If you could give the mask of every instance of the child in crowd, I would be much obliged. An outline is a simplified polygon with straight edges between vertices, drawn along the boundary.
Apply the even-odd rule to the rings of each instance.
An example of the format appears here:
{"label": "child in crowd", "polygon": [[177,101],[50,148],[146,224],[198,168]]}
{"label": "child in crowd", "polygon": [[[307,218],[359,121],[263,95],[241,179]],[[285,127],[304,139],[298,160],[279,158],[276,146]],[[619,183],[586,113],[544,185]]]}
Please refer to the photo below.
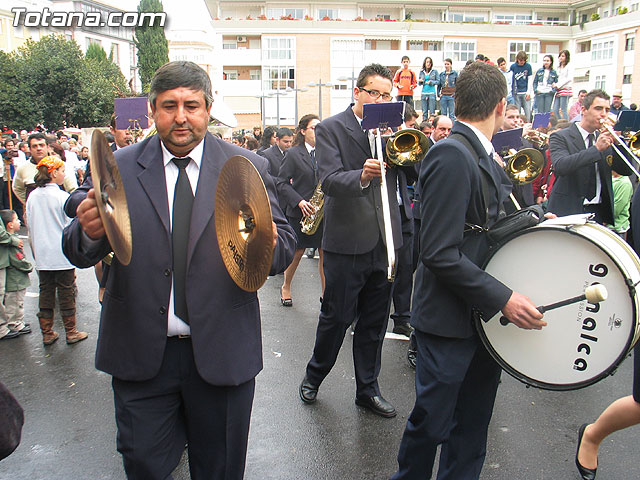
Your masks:
{"label": "child in crowd", "polygon": [[58,296],[59,305],[66,333],[66,340],[69,345],[87,339],[88,333],[76,331],[75,269],[62,252],[62,235],[64,227],[72,221],[64,212],[64,206],[69,194],[59,188],[65,181],[65,163],[57,157],[46,156],[37,165],[35,180],[36,187],[28,198],[26,203],[27,215],[35,262],[39,275],[39,319],[44,345],[51,345],[60,337],[53,329],[56,291]]}
{"label": "child in crowd", "polygon": [[[24,330],[24,301],[26,289],[30,284],[29,273],[33,270],[33,266],[26,258],[23,249],[17,246],[9,248],[9,266],[6,270],[6,283],[4,303],[8,324],[16,326],[22,325]],[[17,233],[20,227],[20,221],[16,212],[12,210],[0,210],[0,217],[8,233],[12,236],[17,238]]]}
{"label": "child in crowd", "polygon": [[4,304],[5,300],[5,291],[7,283],[7,273],[10,262],[10,256],[14,250],[21,250],[23,246],[23,242],[14,234],[7,232],[2,222],[0,222],[0,340],[15,338],[22,334],[26,334],[31,333],[30,325],[23,323],[22,319],[16,322],[14,319],[8,317]]}
{"label": "child in crowd", "polygon": [[405,55],[401,59],[402,68],[397,71],[394,77],[393,84],[398,90],[397,101],[403,101],[413,106],[413,91],[417,86],[417,79],[415,73],[409,69],[409,65],[410,61],[409,57]]}

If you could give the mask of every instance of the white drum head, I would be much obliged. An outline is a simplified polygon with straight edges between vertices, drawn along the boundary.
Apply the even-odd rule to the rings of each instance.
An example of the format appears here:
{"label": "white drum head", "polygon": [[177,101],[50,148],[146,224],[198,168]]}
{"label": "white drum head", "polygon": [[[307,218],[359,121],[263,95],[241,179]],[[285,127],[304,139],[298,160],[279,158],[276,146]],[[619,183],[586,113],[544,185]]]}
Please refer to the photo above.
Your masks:
{"label": "white drum head", "polygon": [[554,390],[570,390],[590,385],[612,372],[631,348],[636,326],[637,299],[628,286],[629,270],[634,270],[637,278],[637,257],[602,227],[589,225],[572,228],[572,234],[561,227],[536,227],[517,235],[497,250],[488,262],[485,270],[515,291],[527,295],[538,307],[581,295],[585,288],[595,283],[602,283],[608,291],[608,299],[596,306],[584,301],[546,312],[544,318],[548,325],[540,331],[521,329],[510,323],[505,326],[500,323],[500,313],[487,322],[478,321],[480,335],[492,354],[508,373],[528,384]]}

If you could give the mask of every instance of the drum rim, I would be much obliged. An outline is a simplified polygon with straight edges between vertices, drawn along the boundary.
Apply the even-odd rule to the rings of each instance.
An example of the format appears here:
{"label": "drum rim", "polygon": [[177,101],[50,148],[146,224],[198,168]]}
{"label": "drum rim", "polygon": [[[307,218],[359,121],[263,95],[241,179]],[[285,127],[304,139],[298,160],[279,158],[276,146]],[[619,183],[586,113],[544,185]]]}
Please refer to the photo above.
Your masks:
{"label": "drum rim", "polygon": [[[566,384],[554,384],[535,380],[512,367],[498,354],[489,341],[482,327],[484,321],[475,314],[474,323],[477,332],[483,345],[499,366],[511,376],[525,385],[552,391],[565,391],[578,390],[593,385],[607,377],[613,375],[632,350],[635,344],[636,331],[638,323],[638,312],[636,308],[636,303],[632,301],[632,312],[633,328],[623,351],[610,366],[599,374],[581,382]],[[491,248],[482,266],[484,271],[490,261],[501,247],[512,240],[528,232],[551,230],[552,231],[565,231],[573,235],[579,236],[595,245],[606,254],[621,272],[625,274],[625,270],[620,264],[618,260],[606,249],[601,248],[593,239],[579,233],[574,227],[583,225],[569,225],[563,228],[556,226],[546,226],[540,225],[515,232]],[[631,292],[636,288],[627,284],[627,290],[632,300]],[[594,226],[598,224],[588,223],[584,225]]]}

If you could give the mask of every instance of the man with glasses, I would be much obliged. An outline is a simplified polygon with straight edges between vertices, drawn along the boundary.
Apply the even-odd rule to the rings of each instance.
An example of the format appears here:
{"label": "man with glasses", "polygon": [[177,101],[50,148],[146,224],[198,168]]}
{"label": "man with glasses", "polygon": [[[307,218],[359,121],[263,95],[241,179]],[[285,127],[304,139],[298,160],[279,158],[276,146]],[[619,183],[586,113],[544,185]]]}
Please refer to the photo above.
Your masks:
{"label": "man with glasses", "polygon": [[[369,409],[376,414],[387,418],[396,416],[396,409],[381,396],[377,380],[380,369],[381,351],[387,323],[392,283],[387,281],[387,263],[380,184],[381,168],[376,156],[373,132],[362,130],[363,104],[391,101],[392,75],[387,68],[378,64],[370,64],[360,72],[354,92],[355,103],[342,112],[316,125],[316,158],[325,198],[324,209],[324,231],[322,245],[324,257],[325,287],[313,354],[298,392],[303,402],[310,404],[315,402],[319,387],[334,365],[347,329],[354,322],[353,352],[356,382],[356,404]],[[386,178],[395,247],[399,249],[402,244],[399,210],[396,194],[397,169],[387,169]]]}

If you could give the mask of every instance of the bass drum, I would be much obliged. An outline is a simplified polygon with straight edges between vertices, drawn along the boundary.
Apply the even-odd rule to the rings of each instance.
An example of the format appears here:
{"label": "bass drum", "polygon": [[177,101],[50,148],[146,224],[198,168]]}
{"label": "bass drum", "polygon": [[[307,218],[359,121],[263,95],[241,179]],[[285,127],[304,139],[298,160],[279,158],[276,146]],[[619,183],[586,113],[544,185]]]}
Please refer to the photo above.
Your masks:
{"label": "bass drum", "polygon": [[484,344],[495,359],[510,375],[527,384],[548,390],[573,390],[591,385],[612,373],[632,349],[639,337],[638,316],[640,307],[635,288],[640,282],[640,259],[626,242],[606,228],[594,223],[577,225],[540,225],[515,234],[492,253],[485,266],[486,271],[512,289],[527,296],[538,306],[547,305],[582,294],[587,286],[597,283],[603,284],[608,292],[608,299],[598,304],[590,304],[586,300],[546,312],[543,316],[548,325],[541,330],[523,330],[510,323],[500,324],[501,312],[488,321],[476,320],[479,333]]}

